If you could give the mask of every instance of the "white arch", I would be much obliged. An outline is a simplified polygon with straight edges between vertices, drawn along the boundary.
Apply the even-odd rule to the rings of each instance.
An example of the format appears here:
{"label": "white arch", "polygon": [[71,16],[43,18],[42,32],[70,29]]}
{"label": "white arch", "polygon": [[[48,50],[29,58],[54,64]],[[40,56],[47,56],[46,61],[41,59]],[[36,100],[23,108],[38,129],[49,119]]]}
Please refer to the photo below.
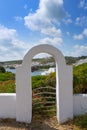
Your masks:
{"label": "white arch", "polygon": [[16,117],[17,121],[28,122],[30,123],[32,118],[32,94],[31,77],[31,65],[32,59],[36,54],[44,52],[44,53],[48,53],[52,55],[55,59],[56,63],[56,98],[57,104],[56,102],[57,108],[57,118],[59,123],[62,123],[66,121],[71,118],[73,118],[73,105],[72,82],[72,68],[71,66],[67,66],[65,62],[65,58],[64,57],[60,51],[54,47],[50,45],[44,44],[45,45],[40,45],[36,46],[29,50],[27,54],[24,57],[23,61],[22,66],[17,68],[16,75],[16,99],[17,97]]}

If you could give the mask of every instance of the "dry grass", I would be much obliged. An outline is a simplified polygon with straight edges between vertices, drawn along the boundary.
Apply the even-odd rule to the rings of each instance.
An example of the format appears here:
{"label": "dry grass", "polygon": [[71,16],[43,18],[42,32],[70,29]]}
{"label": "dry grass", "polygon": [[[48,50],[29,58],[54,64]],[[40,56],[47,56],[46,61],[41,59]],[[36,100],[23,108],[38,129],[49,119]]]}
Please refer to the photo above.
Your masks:
{"label": "dry grass", "polygon": [[[32,123],[30,124],[16,122],[16,120],[14,119],[0,119],[0,130],[87,130],[87,127],[82,128],[81,126],[77,125],[76,125],[75,121],[70,121],[64,124],[60,125],[58,123],[56,119],[56,117],[51,117],[53,118],[42,120],[44,119],[39,119],[37,120],[33,118]],[[77,121],[78,119],[76,118],[75,120]]]}

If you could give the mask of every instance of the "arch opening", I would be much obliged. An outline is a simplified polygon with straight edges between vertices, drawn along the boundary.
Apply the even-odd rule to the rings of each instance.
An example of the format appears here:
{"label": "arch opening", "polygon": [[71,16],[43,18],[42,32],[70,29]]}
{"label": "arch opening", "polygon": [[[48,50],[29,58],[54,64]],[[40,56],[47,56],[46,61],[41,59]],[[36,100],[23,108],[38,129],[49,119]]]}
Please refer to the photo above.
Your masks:
{"label": "arch opening", "polygon": [[[34,71],[33,73],[34,76],[31,77],[32,83],[32,118],[37,119],[37,118],[42,119],[46,119],[54,117],[56,117],[56,68],[55,61],[52,55],[48,55],[47,53],[39,53],[41,54],[34,56],[37,57],[32,59],[32,64],[31,71]],[[37,70],[35,71],[33,70]]]}

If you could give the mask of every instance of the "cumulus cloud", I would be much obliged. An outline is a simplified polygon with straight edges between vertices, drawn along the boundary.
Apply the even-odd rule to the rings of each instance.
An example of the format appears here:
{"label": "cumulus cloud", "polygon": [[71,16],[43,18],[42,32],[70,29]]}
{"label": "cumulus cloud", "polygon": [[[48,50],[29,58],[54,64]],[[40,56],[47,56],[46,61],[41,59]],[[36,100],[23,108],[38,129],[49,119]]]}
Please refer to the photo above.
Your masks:
{"label": "cumulus cloud", "polygon": [[86,27],[83,31],[83,35],[86,36],[87,36],[87,29]]}
{"label": "cumulus cloud", "polygon": [[76,34],[72,37],[76,40],[81,40],[85,37],[87,37],[87,28],[85,28],[81,34],[77,34],[76,36]]}
{"label": "cumulus cloud", "polygon": [[14,39],[12,38],[16,37],[17,33],[15,29],[7,29],[9,28],[2,26],[4,25],[0,25],[0,40],[10,39]]}
{"label": "cumulus cloud", "polygon": [[78,34],[80,35],[75,35],[72,37],[76,40],[82,40],[84,38],[82,34]]}
{"label": "cumulus cloud", "polygon": [[62,38],[55,38],[57,37],[53,38],[46,37],[46,38],[41,39],[40,42],[42,44],[51,44],[55,46],[56,45],[61,46],[63,42]]}
{"label": "cumulus cloud", "polygon": [[[63,18],[67,18],[65,17],[68,16],[68,13],[64,10],[63,5],[63,0],[40,0],[39,6],[37,10],[33,13],[34,12],[27,14],[29,15],[24,17],[25,25],[28,28],[33,31],[38,31],[46,36],[47,37],[43,39],[44,42],[42,43],[49,43],[49,41],[51,45],[53,43],[54,45],[58,40],[58,45],[63,42],[62,37],[62,32],[60,28],[59,29],[60,21],[65,22],[63,20],[65,19]],[[65,21],[67,24],[72,22],[70,18],[69,18],[67,19],[66,20],[67,21]],[[42,39],[41,40],[42,42]],[[54,43],[53,42],[54,40]]]}
{"label": "cumulus cloud", "polygon": [[60,23],[59,22],[60,19],[65,17],[66,15],[66,14],[63,7],[63,0],[51,0],[51,3],[50,0],[40,0],[39,7],[36,11],[35,13],[31,13],[27,16],[24,17],[25,23],[25,24],[29,29],[34,30],[42,30],[42,29],[47,27],[52,26],[52,22],[56,23]]}
{"label": "cumulus cloud", "polygon": [[87,4],[86,0],[80,0],[79,7],[85,9],[87,9]]}
{"label": "cumulus cloud", "polygon": [[69,19],[64,19],[63,22],[67,25],[72,23],[72,19],[68,18]]}
{"label": "cumulus cloud", "polygon": [[74,54],[76,56],[87,55],[87,46],[85,45],[75,45],[74,48],[75,49]]}
{"label": "cumulus cloud", "polygon": [[67,53],[68,55],[78,57],[78,56],[82,56],[83,54],[83,56],[87,55],[87,45],[77,45],[79,44],[75,45],[72,49],[72,51]]}
{"label": "cumulus cloud", "polygon": [[9,60],[18,59],[22,58],[24,54],[30,46],[26,43],[26,44],[22,41],[18,39],[18,35],[16,30],[14,29],[10,29],[2,25],[0,25],[0,61],[3,60]]}
{"label": "cumulus cloud", "polygon": [[44,29],[41,31],[42,33],[50,36],[54,36],[61,37],[62,35],[62,33],[60,29],[56,29],[55,27],[50,28],[50,27],[46,29]]}
{"label": "cumulus cloud", "polygon": [[79,16],[81,17],[77,17],[75,21],[75,24],[78,26],[85,26],[86,28],[87,24],[87,16]]}

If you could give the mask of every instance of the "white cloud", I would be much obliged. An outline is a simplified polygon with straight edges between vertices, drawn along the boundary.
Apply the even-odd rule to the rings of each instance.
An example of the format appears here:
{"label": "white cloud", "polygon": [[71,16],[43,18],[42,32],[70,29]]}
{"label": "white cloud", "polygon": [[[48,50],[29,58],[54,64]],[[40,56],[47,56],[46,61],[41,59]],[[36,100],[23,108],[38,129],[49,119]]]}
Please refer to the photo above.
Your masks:
{"label": "white cloud", "polygon": [[79,5],[80,7],[84,7],[85,1],[86,0],[80,0],[80,4]]}
{"label": "white cloud", "polygon": [[75,24],[78,26],[85,26],[86,28],[87,24],[87,16],[79,16],[81,17],[77,17],[75,21]]}
{"label": "white cloud", "polygon": [[33,30],[40,31],[40,32],[48,35],[49,32],[49,35],[54,36],[54,35],[58,35],[62,32],[59,31],[61,30],[56,28],[56,24],[59,25],[60,25],[60,20],[64,18],[66,15],[66,13],[63,7],[63,0],[51,0],[51,3],[50,0],[40,0],[39,7],[36,11],[35,13],[29,13],[29,15],[24,17],[25,23],[25,24],[29,29]]}
{"label": "white cloud", "polygon": [[15,36],[16,38],[17,33],[15,29],[7,29],[9,28],[2,26],[4,25],[0,25],[0,40],[3,40],[8,39],[6,40],[13,39]]}
{"label": "white cloud", "polygon": [[82,56],[83,54],[83,56],[87,55],[87,46],[85,45],[76,45],[72,48],[74,49],[70,52],[68,52],[68,55],[75,56],[75,57]]}
{"label": "white cloud", "polygon": [[18,37],[17,31],[14,29],[10,29],[2,25],[0,25],[0,61],[3,60],[1,61],[8,60],[19,59],[23,58],[24,55],[27,50],[27,49],[31,47],[32,46],[28,44],[23,42],[24,41],[19,40]]}
{"label": "white cloud", "polygon": [[63,0],[52,0],[50,3],[50,0],[40,0],[39,7],[36,11],[35,13],[31,13],[27,16],[24,17],[25,23],[25,24],[29,29],[34,30],[40,30],[44,28],[48,27],[52,25],[52,22],[56,23],[60,23],[59,22],[60,19],[65,17],[66,15],[66,14],[63,8]]}
{"label": "white cloud", "polygon": [[72,37],[76,40],[82,40],[83,39],[83,35],[81,34],[77,35],[75,35]]}
{"label": "white cloud", "polygon": [[50,36],[54,36],[55,38],[55,36],[60,37],[62,36],[62,33],[60,29],[56,29],[55,27],[50,28],[50,27],[46,29],[44,29],[41,31],[42,33]]}
{"label": "white cloud", "polygon": [[8,50],[8,48],[4,46],[0,46],[0,52],[4,52]]}
{"label": "white cloud", "polygon": [[62,33],[60,29],[56,29],[55,27],[51,28],[48,29],[47,32],[42,32],[45,34],[49,36],[49,34],[50,32],[50,36],[53,36],[51,37],[47,37],[40,40],[36,43],[31,43],[33,44],[26,43],[20,40],[19,41],[18,35],[16,30],[11,28],[8,28],[2,25],[0,25],[0,61],[10,60],[14,60],[23,58],[24,55],[28,50],[29,49],[35,45],[42,44],[51,44],[55,46],[58,45],[56,46],[61,46],[63,42],[62,37],[61,39]]}
{"label": "white cloud", "polygon": [[76,34],[72,37],[76,40],[81,40],[85,37],[87,37],[87,28],[85,28],[82,33],[77,35]]}
{"label": "white cloud", "polygon": [[14,19],[19,22],[23,20],[24,19],[20,16],[15,16]]}
{"label": "white cloud", "polygon": [[42,44],[51,44],[55,46],[61,46],[63,42],[62,38],[51,38],[47,37],[40,40],[41,45]]}
{"label": "white cloud", "polygon": [[80,0],[79,7],[85,9],[87,9],[87,4],[86,0]]}
{"label": "white cloud", "polygon": [[86,27],[83,31],[83,35],[86,36],[87,36],[87,29]]}
{"label": "white cloud", "polygon": [[72,23],[72,21],[69,17],[68,19],[64,19],[63,22],[67,25]]}
{"label": "white cloud", "polygon": [[[25,22],[25,26],[27,26],[30,30],[34,31],[38,31],[46,36],[47,37],[40,40],[41,43],[45,43],[49,44],[48,43],[56,45],[61,45],[63,42],[62,36],[62,32],[61,29],[58,28],[60,24],[60,21],[63,20],[65,20],[63,19],[67,17],[65,16],[69,16],[68,15],[67,11],[66,13],[63,7],[63,0],[51,0],[51,3],[50,0],[40,0],[39,7],[33,14],[32,12],[28,14],[29,15],[24,17]],[[67,18],[69,19],[65,21],[68,23],[66,24],[71,23],[71,19]]]}
{"label": "white cloud", "polygon": [[87,46],[85,45],[75,45],[74,48],[75,49],[74,54],[76,56],[87,55]]}

